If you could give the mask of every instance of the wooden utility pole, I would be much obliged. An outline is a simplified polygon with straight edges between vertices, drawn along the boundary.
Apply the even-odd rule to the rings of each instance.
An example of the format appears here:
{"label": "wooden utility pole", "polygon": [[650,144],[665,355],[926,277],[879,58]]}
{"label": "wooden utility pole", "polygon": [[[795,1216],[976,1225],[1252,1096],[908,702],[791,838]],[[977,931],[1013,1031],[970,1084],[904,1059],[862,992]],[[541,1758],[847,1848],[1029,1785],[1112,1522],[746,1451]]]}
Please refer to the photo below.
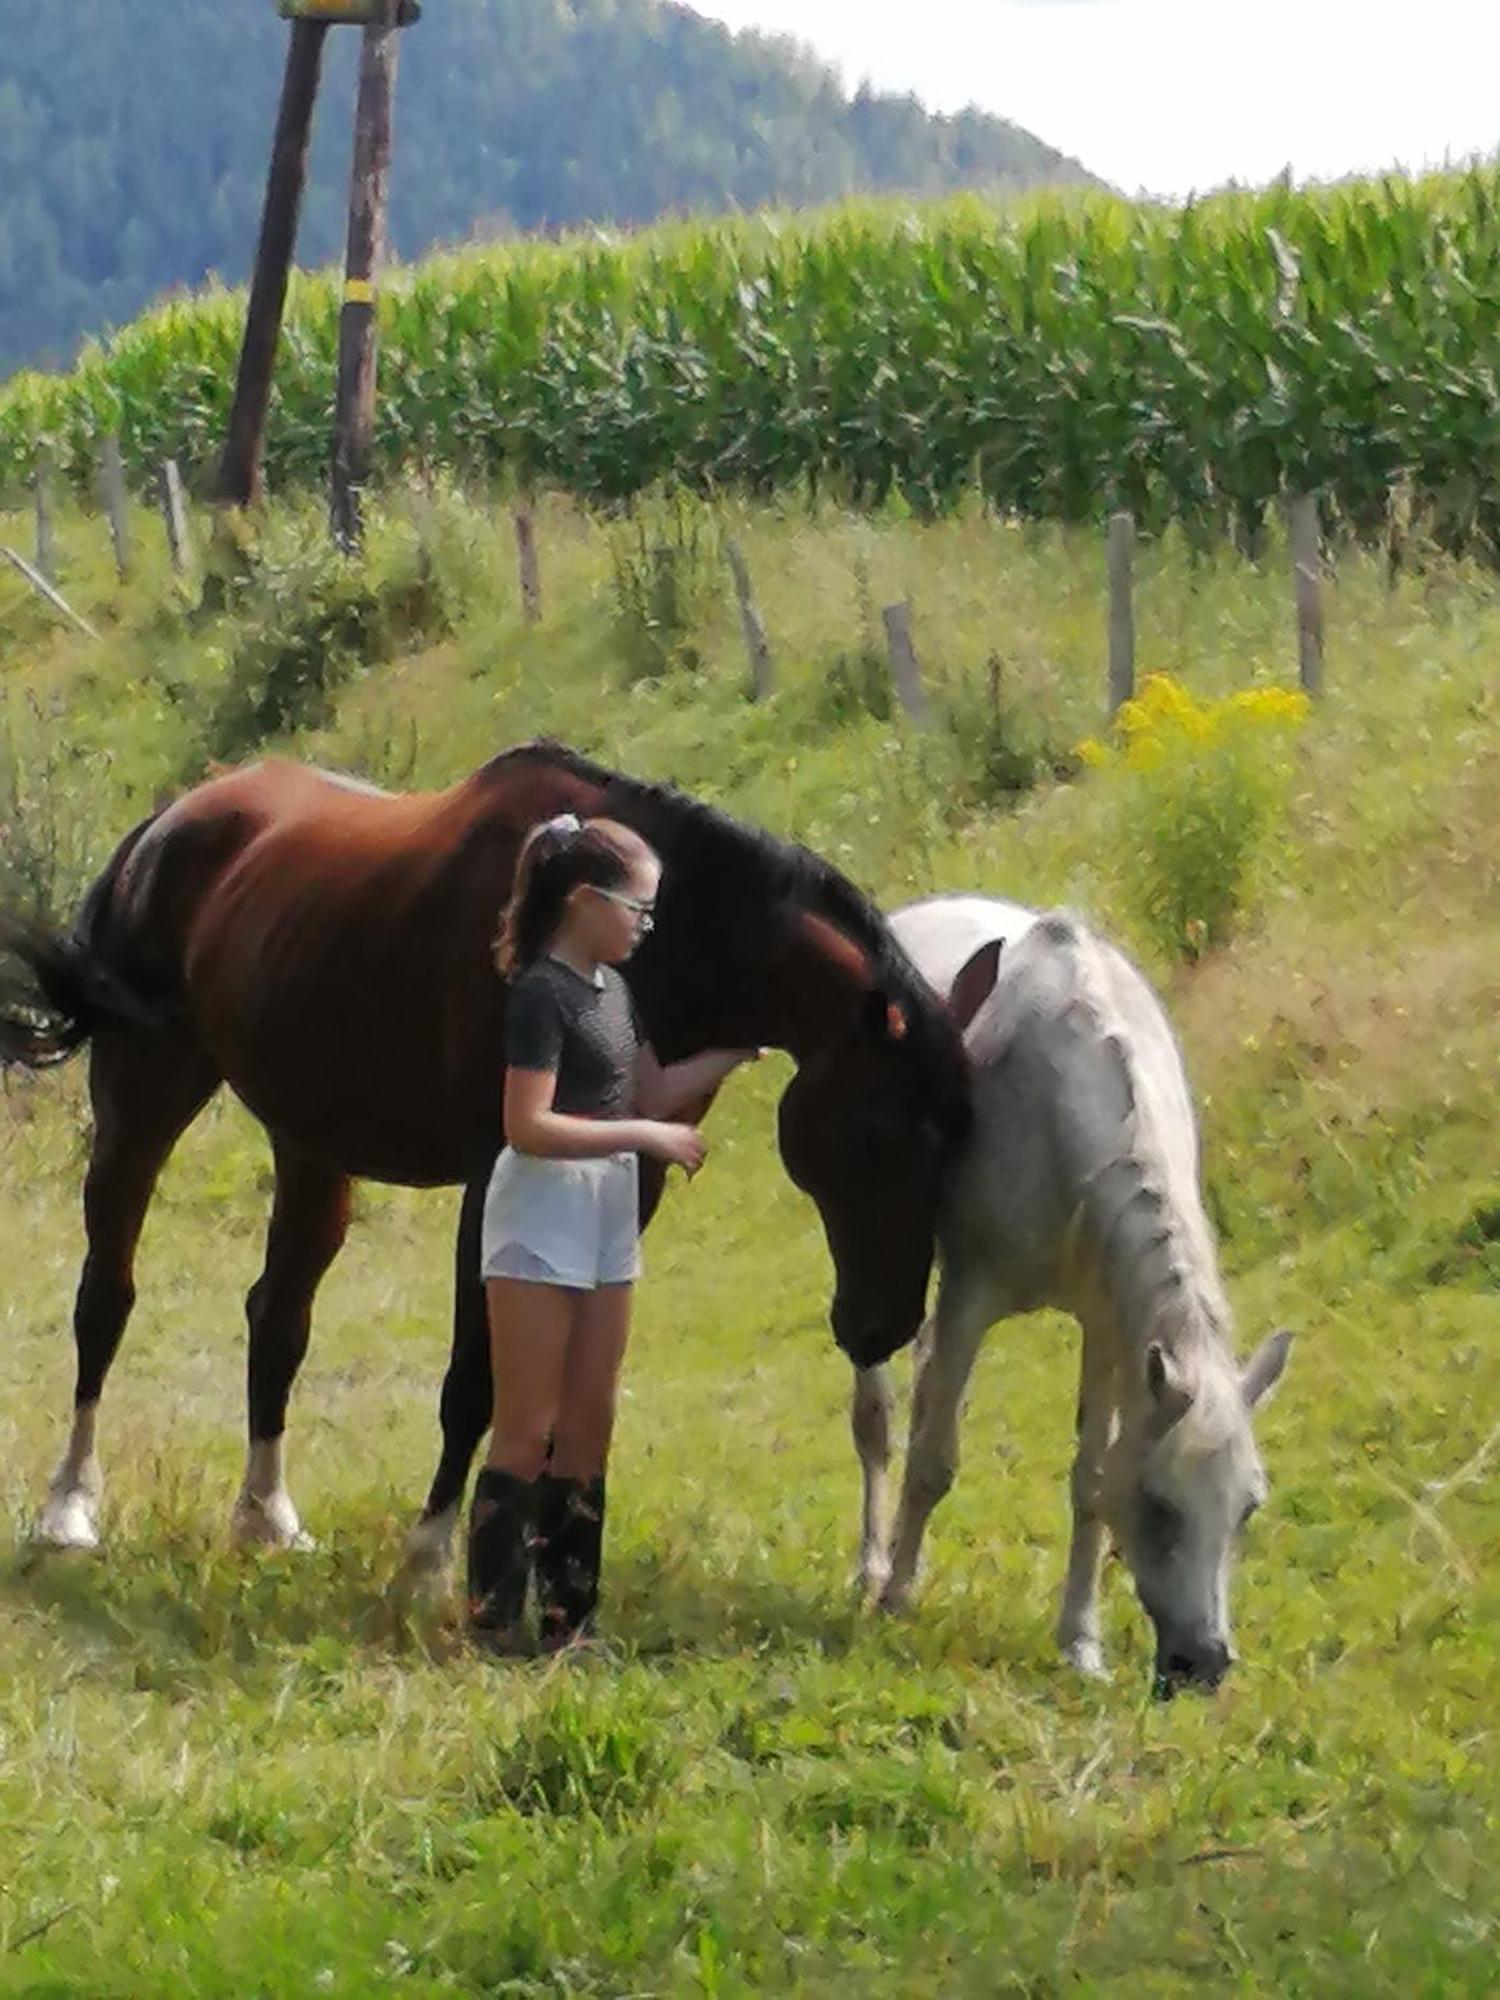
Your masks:
{"label": "wooden utility pole", "polygon": [[355,128],[343,304],[340,317],[338,378],[332,458],[330,512],[334,536],[346,551],[358,548],[362,532],[360,494],[368,475],[374,418],[377,358],[376,304],[378,283],[386,256],[393,99],[397,64],[399,0],[382,0],[364,29]]}
{"label": "wooden utility pole", "polygon": [[306,174],[310,132],[329,20],[298,17],[292,25],[227,441],[215,487],[219,500],[243,507],[260,497],[264,426]]}

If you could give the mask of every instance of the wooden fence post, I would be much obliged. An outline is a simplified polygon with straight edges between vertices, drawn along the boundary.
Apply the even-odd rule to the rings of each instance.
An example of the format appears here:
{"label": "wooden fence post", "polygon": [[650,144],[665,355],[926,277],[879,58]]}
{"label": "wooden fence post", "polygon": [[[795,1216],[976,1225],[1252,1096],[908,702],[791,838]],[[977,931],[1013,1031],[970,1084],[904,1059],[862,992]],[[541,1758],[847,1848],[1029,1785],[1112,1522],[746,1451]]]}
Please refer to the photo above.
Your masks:
{"label": "wooden fence post", "polygon": [[774,677],[773,658],[764,626],[754,599],[748,568],[742,551],[734,537],[725,537],[725,552],[733,577],[738,603],[743,636],[752,678],[752,699],[759,702],[772,694]]}
{"label": "wooden fence post", "polygon": [[542,597],[535,529],[534,509],[529,501],[522,501],[513,508],[513,521],[517,547],[520,586],[525,617],[528,623],[538,623],[542,615]]}
{"label": "wooden fence post", "polygon": [[41,596],[89,638],[98,640],[100,634],[90,623],[72,608],[49,581],[44,577],[16,551],[5,545],[0,545],[0,558],[10,563]]}
{"label": "wooden fence post", "polygon": [[1135,692],[1135,639],[1133,601],[1133,565],[1135,526],[1132,515],[1118,511],[1109,517],[1107,535],[1108,607],[1108,713],[1111,718]]}
{"label": "wooden fence post", "polygon": [[57,580],[57,559],[50,479],[52,470],[46,452],[38,452],[34,463],[33,484],[35,511],[35,550],[37,571],[50,582]]}
{"label": "wooden fence post", "polygon": [[1299,495],[1290,500],[1288,514],[1298,637],[1300,687],[1314,700],[1322,694],[1324,637],[1321,595],[1321,534],[1317,501],[1313,495]]}
{"label": "wooden fence post", "polygon": [[931,727],[932,718],[931,707],[922,684],[919,665],[912,639],[909,602],[903,601],[882,608],[882,615],[890,658],[892,675],[900,703],[908,718],[919,728]]}
{"label": "wooden fence post", "polygon": [[126,486],[119,437],[111,433],[102,440],[99,466],[101,498],[109,520],[117,573],[122,582],[128,576],[131,559],[131,544]]}
{"label": "wooden fence post", "polygon": [[189,532],[183,487],[177,462],[174,458],[168,458],[160,466],[158,478],[160,503],[165,525],[173,573],[181,577],[190,566],[191,554]]}

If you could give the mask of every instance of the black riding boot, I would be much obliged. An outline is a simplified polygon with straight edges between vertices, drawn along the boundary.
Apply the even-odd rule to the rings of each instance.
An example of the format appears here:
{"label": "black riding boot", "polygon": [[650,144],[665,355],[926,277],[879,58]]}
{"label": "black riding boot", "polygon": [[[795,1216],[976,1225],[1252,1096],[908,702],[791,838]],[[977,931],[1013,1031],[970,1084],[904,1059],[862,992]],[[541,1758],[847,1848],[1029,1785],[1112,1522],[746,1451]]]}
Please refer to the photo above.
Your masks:
{"label": "black riding boot", "polygon": [[538,1509],[544,1480],[524,1481],[502,1470],[486,1467],[478,1475],[470,1517],[467,1563],[470,1632],[477,1643],[495,1652],[516,1652],[526,1649],[522,1623],[527,1590],[536,1544]]}
{"label": "black riding boot", "polygon": [[546,1475],[542,1478],[535,1563],[543,1648],[553,1652],[591,1633],[599,1588],[605,1508],[605,1481],[602,1474],[587,1482]]}

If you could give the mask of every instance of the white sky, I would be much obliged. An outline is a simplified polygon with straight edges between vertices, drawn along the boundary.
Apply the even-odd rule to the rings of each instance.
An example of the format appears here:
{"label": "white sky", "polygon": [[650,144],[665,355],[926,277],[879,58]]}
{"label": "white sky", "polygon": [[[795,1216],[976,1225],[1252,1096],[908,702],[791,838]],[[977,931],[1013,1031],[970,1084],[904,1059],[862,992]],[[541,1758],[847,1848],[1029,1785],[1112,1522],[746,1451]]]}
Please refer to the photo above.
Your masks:
{"label": "white sky", "polygon": [[730,25],[792,35],[838,67],[850,89],[866,77],[878,90],[911,91],[933,109],[955,110],[971,102],[1013,120],[1126,190],[1181,195],[1226,181],[1263,182],[1290,164],[1297,178],[1323,178],[1399,164],[1412,168],[1500,148],[1500,0],[1114,0],[688,0],[695,10]]}

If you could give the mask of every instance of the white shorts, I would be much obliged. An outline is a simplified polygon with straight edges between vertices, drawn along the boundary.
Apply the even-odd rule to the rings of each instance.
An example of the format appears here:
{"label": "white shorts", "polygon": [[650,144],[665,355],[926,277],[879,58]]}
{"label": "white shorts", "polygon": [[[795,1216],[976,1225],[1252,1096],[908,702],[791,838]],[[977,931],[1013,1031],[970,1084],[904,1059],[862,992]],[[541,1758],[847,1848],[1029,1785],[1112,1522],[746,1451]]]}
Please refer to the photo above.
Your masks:
{"label": "white shorts", "polygon": [[633,1151],[593,1159],[567,1160],[524,1155],[508,1147],[499,1156],[489,1182],[482,1224],[481,1274],[589,1290],[604,1285],[634,1282],[641,1274],[638,1213],[638,1159]]}

